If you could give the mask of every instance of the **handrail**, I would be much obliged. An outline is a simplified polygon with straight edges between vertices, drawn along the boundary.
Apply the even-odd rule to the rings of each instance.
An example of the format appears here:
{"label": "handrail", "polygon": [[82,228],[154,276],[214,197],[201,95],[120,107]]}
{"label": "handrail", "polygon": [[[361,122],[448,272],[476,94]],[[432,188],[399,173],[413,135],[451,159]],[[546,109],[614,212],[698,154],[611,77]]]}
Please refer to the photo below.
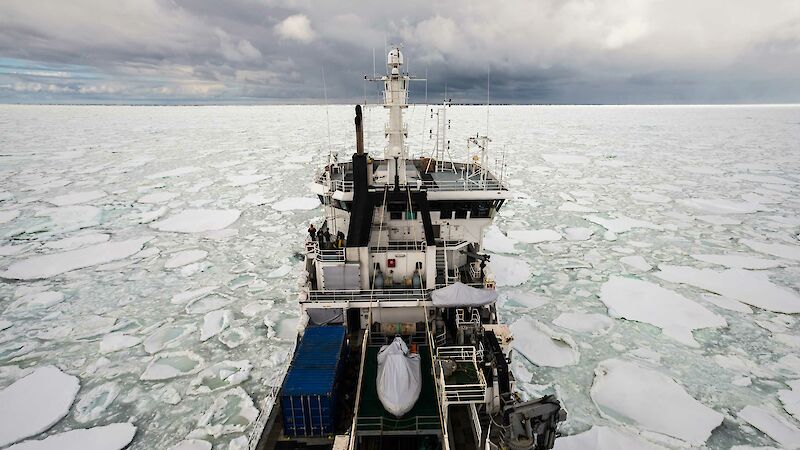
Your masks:
{"label": "handrail", "polygon": [[[495,179],[479,180],[467,180],[419,180],[415,183],[410,181],[407,185],[412,188],[416,188],[431,191],[467,191],[490,190],[507,190],[506,186],[500,181]],[[332,191],[351,192],[354,190],[354,182],[349,180],[331,179],[329,183]],[[374,186],[385,186],[394,187],[394,183],[388,183],[384,184],[377,184]],[[318,178],[316,182],[323,183],[322,179]]]}
{"label": "handrail", "polygon": [[349,450],[354,450],[356,442],[356,433],[361,394],[362,390],[361,388],[363,379],[365,361],[367,352],[366,352],[370,331],[369,327],[366,327],[362,344],[362,353],[358,381],[358,387],[356,395],[354,412],[349,445]]}
{"label": "handrail", "polygon": [[[284,370],[282,376],[279,377],[281,381],[277,386],[270,386],[269,391],[261,403],[259,413],[253,425],[253,433],[249,436],[248,447],[249,450],[255,450],[259,443],[272,411],[275,407],[283,380],[288,372],[288,365]],[[295,340],[287,352],[290,355],[294,354],[298,340]]]}

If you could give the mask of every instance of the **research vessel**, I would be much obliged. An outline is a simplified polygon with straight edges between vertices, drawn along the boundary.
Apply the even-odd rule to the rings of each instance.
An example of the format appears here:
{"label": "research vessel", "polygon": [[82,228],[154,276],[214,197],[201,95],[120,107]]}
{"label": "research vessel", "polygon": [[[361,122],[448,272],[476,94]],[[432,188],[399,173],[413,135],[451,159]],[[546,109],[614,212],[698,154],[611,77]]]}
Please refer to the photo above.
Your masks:
{"label": "research vessel", "polygon": [[388,112],[385,149],[369,154],[364,147],[361,106],[355,106],[355,151],[350,161],[331,161],[315,177],[311,187],[324,208],[324,222],[310,225],[304,249],[304,276],[299,301],[301,316],[296,342],[284,377],[256,423],[250,449],[284,449],[385,450],[398,449],[519,450],[552,448],[564,412],[554,395],[523,401],[515,392],[515,379],[509,368],[513,337],[508,326],[500,320],[491,262],[482,245],[484,232],[511,194],[496,171],[490,171],[489,136],[476,135],[467,141],[467,158],[459,162],[449,157],[447,102],[429,112],[436,125],[430,131],[432,147],[425,157],[409,158],[407,125],[403,122],[411,76],[403,70],[403,54],[397,46],[388,53],[386,76],[372,78],[383,85],[383,106]]}

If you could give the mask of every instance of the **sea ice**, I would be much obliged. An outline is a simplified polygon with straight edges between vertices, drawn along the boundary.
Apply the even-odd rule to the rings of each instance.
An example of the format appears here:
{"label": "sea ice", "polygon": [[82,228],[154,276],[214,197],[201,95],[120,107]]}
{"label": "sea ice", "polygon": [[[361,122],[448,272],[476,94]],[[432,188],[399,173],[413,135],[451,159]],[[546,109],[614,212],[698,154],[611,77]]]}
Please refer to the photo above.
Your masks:
{"label": "sea ice", "polygon": [[551,229],[541,229],[539,230],[514,230],[509,232],[508,235],[510,239],[525,243],[536,243],[561,240],[562,238],[561,234]]}
{"label": "sea ice", "polygon": [[563,230],[565,238],[570,241],[584,241],[589,239],[594,234],[594,230],[589,228],[581,227],[568,227]]}
{"label": "sea ice", "polygon": [[141,343],[141,339],[137,337],[126,335],[122,333],[111,333],[104,336],[103,337],[99,345],[100,354],[101,353],[105,354],[136,346]]}
{"label": "sea ice", "polygon": [[4,211],[0,211],[0,224],[4,224],[9,222],[13,220],[19,216],[21,211],[17,210],[6,210]]}
{"label": "sea ice", "polygon": [[192,173],[201,170],[200,168],[187,166],[153,174],[146,176],[147,179],[154,179],[174,177],[178,177]]}
{"label": "sea ice", "polygon": [[594,208],[587,206],[578,204],[574,202],[568,201],[559,206],[558,210],[567,212],[590,213],[595,213],[599,211]]}
{"label": "sea ice", "polygon": [[228,177],[229,183],[228,185],[234,187],[238,187],[260,182],[268,178],[266,175],[253,174],[251,175],[234,175]]}
{"label": "sea ice", "polygon": [[178,344],[181,339],[195,331],[196,327],[193,325],[173,325],[167,324],[157,329],[143,340],[143,346],[146,352],[153,354],[158,352],[166,348],[171,348]]}
{"label": "sea ice", "polygon": [[772,255],[791,260],[800,261],[800,245],[796,245],[776,243],[766,243],[748,239],[743,239],[739,242],[759,252]]}
{"label": "sea ice", "polygon": [[272,208],[278,211],[303,210],[311,210],[320,206],[319,200],[315,198],[301,197],[290,197],[277,202],[272,205]]}
{"label": "sea ice", "polygon": [[634,228],[643,228],[659,230],[663,229],[661,227],[650,222],[645,221],[622,216],[614,218],[605,218],[598,216],[584,216],[584,219],[602,226],[613,233],[623,233],[631,230]]}
{"label": "sea ice", "polygon": [[121,391],[120,386],[115,382],[107,382],[97,386],[86,393],[82,395],[81,399],[76,403],[74,416],[76,421],[83,423],[91,422],[101,418],[107,409],[117,397]]}
{"label": "sea ice", "polygon": [[250,335],[250,333],[244,328],[230,328],[222,333],[218,336],[218,340],[231,349],[235,348],[246,342]]}
{"label": "sea ice", "polygon": [[196,373],[201,370],[204,363],[204,359],[195,353],[188,351],[175,351],[177,352],[160,353],[154,356],[152,360],[140,377],[142,381],[164,380]]}
{"label": "sea ice", "polygon": [[614,323],[613,319],[601,314],[585,313],[561,313],[552,323],[562,328],[581,333],[604,334],[610,330]]}
{"label": "sea ice", "polygon": [[212,450],[212,444],[208,441],[197,439],[186,439],[168,448],[168,450]]}
{"label": "sea ice", "polygon": [[516,241],[502,233],[502,231],[496,225],[492,225],[488,229],[485,234],[483,242],[483,250],[495,253],[504,253],[509,254],[520,253],[515,248]]}
{"label": "sea ice", "polygon": [[525,283],[531,276],[531,269],[529,264],[523,260],[511,257],[499,255],[491,255],[491,260],[490,264],[497,286],[516,286]]}
{"label": "sea ice", "polygon": [[652,283],[641,280],[616,276],[612,276],[601,288],[600,300],[608,307],[609,316],[648,323],[660,328],[664,334],[682,343],[696,347],[700,346],[692,337],[692,330],[711,327],[723,327],[728,325],[723,317],[713,313],[696,303],[674,292]]}
{"label": "sea ice", "polygon": [[183,266],[205,259],[209,253],[204,250],[194,249],[192,250],[187,250],[173,253],[165,263],[164,268],[171,269]]}
{"label": "sea ice", "polygon": [[577,364],[580,356],[575,341],[568,335],[561,333],[557,333],[539,322],[527,317],[522,317],[513,323],[510,328],[515,337],[513,347],[533,363],[539,366],[556,367],[562,367]]}
{"label": "sea ice", "polygon": [[108,242],[65,252],[31,257],[31,258],[13,263],[5,272],[0,273],[0,277],[14,279],[31,279],[46,278],[82,268],[110,262],[128,257],[140,251],[146,242],[152,239],[152,236],[122,241]]}
{"label": "sea ice", "polygon": [[690,255],[695,259],[701,261],[724,266],[731,268],[749,269],[753,269],[757,270],[774,268],[780,266],[779,262],[774,260],[759,258],[743,253],[736,253],[732,254],[696,254]]}
{"label": "sea ice", "polygon": [[508,301],[528,308],[537,308],[546,304],[549,303],[550,299],[540,294],[532,292],[526,292],[516,291],[508,294]]}
{"label": "sea ice", "polygon": [[596,425],[589,430],[579,434],[559,437],[555,442],[554,450],[666,450],[666,448],[648,442],[635,435],[609,427]]}
{"label": "sea ice", "polygon": [[39,209],[36,213],[36,217],[48,217],[50,221],[50,225],[49,229],[59,232],[67,232],[95,226],[101,224],[101,209],[94,206],[84,205],[69,206]]}
{"label": "sea ice", "polygon": [[205,296],[213,292],[221,286],[216,285],[212,285],[188,291],[185,291],[175,295],[171,298],[170,303],[175,304],[181,304],[188,303],[194,300]]}
{"label": "sea ice", "polygon": [[771,311],[791,314],[800,312],[800,296],[785,288],[776,285],[769,281],[767,274],[740,269],[728,269],[721,271],[717,271],[709,269],[697,269],[693,267],[662,265],[654,275],[671,282],[687,284],[743,302],[753,306]]}
{"label": "sea ice", "polygon": [[785,410],[798,420],[800,420],[800,380],[786,381],[786,383],[792,390],[778,390],[778,396]]}
{"label": "sea ice", "polygon": [[198,432],[217,437],[226,434],[242,432],[257,418],[259,412],[249,395],[242,388],[237,386],[218,395],[209,410],[198,421]]}
{"label": "sea ice", "polygon": [[177,198],[180,194],[164,191],[147,194],[141,197],[137,200],[139,203],[148,204],[152,204],[163,203],[171,200]]}
{"label": "sea ice", "polygon": [[714,429],[722,423],[724,416],[694,399],[672,378],[658,371],[640,366],[636,363],[615,359],[601,361],[595,370],[595,378],[590,391],[590,396],[604,416],[625,423],[632,423],[641,428],[676,438],[695,446],[703,445]]}
{"label": "sea ice", "polygon": [[238,220],[240,215],[240,211],[233,209],[219,210],[221,209],[193,209],[181,211],[163,220],[151,223],[150,227],[163,231],[190,233],[219,230],[224,229]]}
{"label": "sea ice", "polygon": [[23,296],[9,305],[9,310],[25,309],[46,308],[53,306],[64,301],[66,297],[62,292],[48,291],[39,292],[27,294]]}
{"label": "sea ice", "polygon": [[747,201],[737,201],[725,199],[713,198],[707,199],[699,198],[686,199],[678,200],[678,203],[691,208],[699,210],[705,213],[720,214],[745,214],[768,210],[763,205]]}
{"label": "sea ice", "polygon": [[46,247],[59,250],[70,250],[87,245],[103,243],[109,240],[110,236],[109,234],[101,233],[89,233],[75,236],[54,241],[45,242]]}
{"label": "sea ice", "polygon": [[200,341],[205,341],[215,336],[227,328],[233,320],[233,313],[229,310],[216,310],[207,313],[204,317],[201,333]]}
{"label": "sea ice", "polygon": [[47,201],[56,206],[68,206],[85,203],[87,202],[105,197],[106,193],[102,191],[90,191],[86,192],[79,192],[58,196]]}
{"label": "sea ice", "polygon": [[754,311],[749,306],[736,300],[715,294],[701,294],[700,297],[705,300],[721,308],[733,311],[751,314]]}
{"label": "sea ice", "polygon": [[113,424],[85,429],[77,429],[49,436],[42,440],[30,440],[11,446],[6,450],[120,450],[124,448],[132,441],[136,431],[136,427],[130,423],[113,423]]}
{"label": "sea ice", "polygon": [[190,383],[187,393],[194,395],[206,394],[226,389],[232,386],[240,384],[248,379],[253,366],[248,360],[234,361],[225,360],[203,370]]}
{"label": "sea ice", "polygon": [[203,314],[225,307],[234,301],[233,298],[219,294],[210,294],[192,301],[185,307],[185,311],[189,314]]}
{"label": "sea ice", "polygon": [[643,202],[650,203],[667,203],[672,201],[670,197],[655,193],[633,193],[631,196],[632,199]]}
{"label": "sea ice", "polygon": [[778,443],[787,448],[800,448],[800,430],[785,418],[772,411],[762,408],[754,406],[747,406],[737,413],[737,416],[763,432]]}
{"label": "sea ice", "polygon": [[644,272],[651,271],[652,267],[642,256],[636,255],[621,257],[620,261],[624,264],[636,270],[637,271]]}
{"label": "sea ice", "polygon": [[80,387],[78,378],[67,374],[52,366],[44,366],[38,368],[31,373],[18,380],[0,392],[0,447],[16,442],[27,437],[34,436],[47,430],[68,414],[70,408]]}
{"label": "sea ice", "polygon": [[580,155],[557,153],[559,154],[542,154],[541,157],[547,162],[551,164],[561,164],[568,165],[581,164],[586,164],[591,160],[585,156]]}
{"label": "sea ice", "polygon": [[283,265],[269,272],[266,277],[269,278],[279,278],[289,274],[292,270],[292,266],[288,265]]}

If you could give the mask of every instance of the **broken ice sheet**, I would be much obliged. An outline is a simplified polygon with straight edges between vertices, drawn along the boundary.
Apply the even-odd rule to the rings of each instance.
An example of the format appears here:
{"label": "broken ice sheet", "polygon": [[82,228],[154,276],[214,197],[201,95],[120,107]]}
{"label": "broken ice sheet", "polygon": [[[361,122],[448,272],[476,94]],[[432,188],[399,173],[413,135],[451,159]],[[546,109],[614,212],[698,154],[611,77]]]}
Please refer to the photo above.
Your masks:
{"label": "broken ice sheet", "polygon": [[79,389],[79,381],[77,377],[66,374],[59,369],[51,366],[44,366],[21,378],[0,392],[0,446],[4,446],[38,434],[49,429],[68,413]]}
{"label": "broken ice sheet", "polygon": [[616,276],[612,276],[601,288],[600,300],[608,307],[608,313],[613,317],[647,323],[659,327],[665,335],[687,345],[699,347],[699,343],[692,336],[692,330],[703,328],[728,326],[726,320],[722,317],[709,311],[700,305],[674,292],[652,283],[636,279]]}
{"label": "broken ice sheet", "polygon": [[514,322],[510,327],[515,337],[513,344],[514,348],[536,365],[551,367],[562,367],[577,364],[580,357],[576,342],[568,335],[564,333],[558,333],[543,324],[528,317],[523,317]]}
{"label": "broken ice sheet", "polygon": [[191,434],[200,436],[207,435],[217,437],[222,435],[244,431],[256,418],[259,412],[249,395],[242,388],[237,386],[218,395],[210,408],[202,415],[197,424],[197,429]]}
{"label": "broken ice sheet", "polygon": [[724,416],[694,399],[672,378],[656,370],[643,367],[635,363],[615,359],[600,362],[595,370],[595,379],[591,388],[591,397],[602,414],[610,419],[676,438],[695,446],[703,445],[714,429],[722,423]]}

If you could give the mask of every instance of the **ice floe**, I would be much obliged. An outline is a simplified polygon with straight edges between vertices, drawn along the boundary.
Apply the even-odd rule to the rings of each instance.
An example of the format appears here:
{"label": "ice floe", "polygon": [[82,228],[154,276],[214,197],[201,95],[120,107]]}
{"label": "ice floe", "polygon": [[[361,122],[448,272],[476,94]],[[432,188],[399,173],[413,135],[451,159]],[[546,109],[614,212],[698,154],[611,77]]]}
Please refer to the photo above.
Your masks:
{"label": "ice floe", "polygon": [[224,229],[238,220],[241,213],[239,210],[231,209],[192,209],[181,211],[162,220],[149,224],[152,228],[163,231],[190,233],[219,230]]}
{"label": "ice floe", "polygon": [[48,217],[50,221],[50,229],[62,233],[95,226],[101,224],[101,209],[94,206],[86,205],[75,205],[52,208],[42,208],[36,212],[36,217]]}
{"label": "ice floe", "polygon": [[145,243],[151,241],[152,236],[122,241],[108,242],[60,253],[36,256],[11,264],[6,271],[0,273],[0,277],[5,278],[26,280],[52,277],[67,272],[129,257],[141,250]]}
{"label": "ice floe", "polygon": [[557,333],[543,324],[528,317],[522,317],[513,323],[510,328],[515,337],[513,344],[514,348],[536,365],[551,367],[562,367],[577,364],[580,356],[575,341],[568,335],[561,333]]}
{"label": "ice floe", "polygon": [[186,336],[194,332],[197,328],[193,324],[179,325],[166,324],[155,330],[143,340],[143,346],[146,352],[153,354],[167,348],[171,348],[175,346]]}
{"label": "ice floe", "polygon": [[102,191],[89,191],[85,192],[77,192],[58,196],[48,200],[48,202],[56,206],[69,206],[84,203],[102,198],[106,196],[106,193]]}
{"label": "ice floe", "polygon": [[666,448],[646,441],[635,435],[609,427],[596,425],[589,430],[579,434],[559,437],[555,442],[554,450],[666,450]]}
{"label": "ice floe", "polygon": [[120,450],[124,448],[132,441],[137,428],[131,423],[115,423],[113,424],[85,429],[77,429],[49,436],[42,440],[30,440],[11,446],[6,450]]}
{"label": "ice floe", "polygon": [[561,164],[565,165],[584,164],[588,163],[590,160],[588,157],[580,155],[557,153],[559,154],[542,154],[541,157],[547,162],[551,164]]}
{"label": "ice floe", "polygon": [[631,194],[631,198],[638,201],[649,203],[667,203],[673,201],[670,197],[663,195],[655,193],[649,192],[651,193],[635,193]]}
{"label": "ice floe", "polygon": [[652,267],[645,259],[644,257],[637,255],[631,255],[631,256],[620,257],[620,262],[636,270],[637,271],[644,272],[651,271]]}
{"label": "ice floe", "polygon": [[205,296],[217,290],[220,286],[216,285],[212,285],[192,290],[182,292],[173,296],[170,300],[170,303],[175,304],[184,304]]}
{"label": "ice floe", "polygon": [[233,320],[233,313],[229,310],[215,310],[205,314],[202,327],[200,340],[205,341],[215,336],[227,328]]}
{"label": "ice floe", "polygon": [[728,269],[719,271],[682,266],[661,265],[655,275],[663,279],[671,282],[688,284],[753,306],[771,311],[785,313],[800,313],[800,295],[772,283],[766,273],[749,271],[741,269]]}
{"label": "ice floe", "polygon": [[110,353],[135,346],[141,343],[141,339],[137,337],[128,335],[121,333],[111,333],[104,336],[103,337],[99,345],[100,353]]}
{"label": "ice floe", "polygon": [[593,229],[582,227],[568,227],[563,230],[564,235],[567,240],[572,241],[584,241],[589,240],[594,233]]}
{"label": "ice floe", "polygon": [[738,412],[737,416],[761,431],[786,448],[800,448],[800,430],[785,418],[772,411],[760,407],[749,405]]}
{"label": "ice floe", "polygon": [[502,232],[496,225],[492,225],[487,230],[484,236],[483,245],[483,250],[495,253],[518,253],[519,251],[515,249],[516,241],[502,233]]}
{"label": "ice floe", "polygon": [[516,286],[525,283],[531,276],[531,269],[529,264],[525,261],[517,258],[499,255],[491,255],[490,265],[495,278],[497,286]]}
{"label": "ice floe", "polygon": [[168,450],[212,450],[212,444],[208,441],[197,439],[186,439],[168,448]]}
{"label": "ice floe", "polygon": [[247,380],[253,367],[251,363],[247,360],[235,361],[224,360],[200,372],[195,379],[190,382],[187,393],[197,395],[210,393],[226,389],[232,386],[240,384]]}
{"label": "ice floe", "polygon": [[163,203],[177,198],[180,194],[170,192],[162,191],[147,194],[141,197],[137,201],[140,203],[148,204],[152,204]]}
{"label": "ice floe", "polygon": [[110,238],[110,234],[100,233],[88,233],[71,237],[53,241],[45,242],[46,247],[59,250],[69,250],[89,245],[107,242]]}
{"label": "ice floe", "polygon": [[589,313],[563,313],[553,320],[553,324],[572,331],[581,333],[602,334],[608,332],[615,322],[606,315]]}
{"label": "ice floe", "polygon": [[559,206],[558,209],[560,211],[570,212],[587,213],[595,213],[599,211],[595,208],[591,207],[575,203],[575,202],[568,201]]}
{"label": "ice floe", "polygon": [[157,353],[140,377],[140,380],[147,381],[162,380],[174,378],[196,373],[200,371],[204,364],[204,359],[195,353],[188,351],[175,351],[177,352]]}
{"label": "ice floe", "polygon": [[47,430],[67,415],[80,387],[78,377],[66,374],[57,368],[50,366],[44,366],[36,369],[31,373],[18,380],[0,392],[0,441],[0,447],[16,442],[28,437],[36,435]]}
{"label": "ice floe", "polygon": [[253,174],[251,175],[234,175],[228,177],[229,182],[229,186],[238,187],[260,182],[268,178],[266,175]]}
{"label": "ice floe", "polygon": [[225,307],[234,301],[234,299],[228,296],[220,294],[210,294],[194,300],[187,304],[185,311],[189,314],[203,314]]}
{"label": "ice floe", "polygon": [[9,222],[13,220],[19,216],[21,211],[17,210],[3,210],[5,211],[0,211],[0,224],[4,224]]}
{"label": "ice floe", "polygon": [[786,381],[786,383],[792,390],[781,390],[778,392],[778,396],[785,410],[798,420],[800,420],[800,380]]}
{"label": "ice floe", "polygon": [[739,201],[717,198],[693,198],[678,200],[680,204],[706,213],[719,214],[745,214],[768,210],[769,209],[760,204],[747,201]]}
{"label": "ice floe", "polygon": [[759,252],[772,255],[791,260],[800,261],[800,245],[785,244],[777,243],[768,243],[747,239],[743,239],[739,242]]}
{"label": "ice floe", "polygon": [[61,303],[65,300],[65,296],[62,292],[49,291],[36,292],[23,295],[23,296],[9,305],[9,310],[11,310],[45,308]]}
{"label": "ice floe", "polygon": [[311,210],[320,206],[320,202],[317,198],[299,197],[289,197],[272,204],[272,208],[278,211],[303,210]]}
{"label": "ice floe", "polygon": [[154,179],[174,177],[178,177],[199,171],[202,169],[195,167],[189,166],[185,166],[174,169],[153,174],[146,176],[147,179]]}
{"label": "ice floe", "polygon": [[733,299],[715,294],[701,294],[700,297],[705,300],[721,308],[733,311],[751,314],[754,311],[748,305]]}
{"label": "ice floe", "polygon": [[743,253],[736,253],[732,254],[692,254],[692,258],[705,262],[725,266],[730,268],[751,269],[757,270],[774,268],[780,266],[779,262],[774,260],[759,258]]}
{"label": "ice floe", "polygon": [[602,226],[613,233],[623,233],[631,230],[635,228],[644,228],[657,230],[661,230],[661,227],[653,223],[637,219],[622,216],[614,218],[607,218],[591,215],[593,216],[584,216],[584,219]]}
{"label": "ice floe", "polygon": [[525,243],[536,243],[562,240],[562,235],[555,230],[547,229],[541,229],[539,230],[515,230],[509,231],[508,236],[510,239]]}
{"label": "ice floe", "polygon": [[208,252],[204,250],[194,249],[192,250],[188,250],[177,252],[172,254],[169,259],[165,262],[164,267],[168,269],[178,268],[204,259],[208,256]]}
{"label": "ice floe", "polygon": [[635,363],[616,359],[601,361],[595,370],[595,378],[590,391],[591,398],[605,417],[624,423],[633,424],[640,428],[682,440],[694,446],[703,445],[714,429],[722,423],[724,416],[694,399],[672,378],[656,370],[643,367]]}
{"label": "ice floe", "polygon": [[114,401],[122,390],[117,383],[112,381],[104,383],[93,388],[81,396],[80,400],[76,403],[74,415],[76,421],[83,423],[91,422],[101,418],[107,409]]}
{"label": "ice floe", "polygon": [[242,388],[237,386],[218,395],[209,410],[199,419],[196,432],[202,433],[216,437],[226,434],[242,432],[257,418],[259,412],[249,395]]}
{"label": "ice floe", "polygon": [[612,276],[601,288],[600,300],[607,306],[609,314],[613,317],[648,323],[662,329],[663,334],[684,344],[697,347],[699,345],[692,335],[692,330],[711,327],[723,327],[728,325],[723,317],[713,313],[696,303],[672,291],[655,284],[645,281],[626,277]]}

